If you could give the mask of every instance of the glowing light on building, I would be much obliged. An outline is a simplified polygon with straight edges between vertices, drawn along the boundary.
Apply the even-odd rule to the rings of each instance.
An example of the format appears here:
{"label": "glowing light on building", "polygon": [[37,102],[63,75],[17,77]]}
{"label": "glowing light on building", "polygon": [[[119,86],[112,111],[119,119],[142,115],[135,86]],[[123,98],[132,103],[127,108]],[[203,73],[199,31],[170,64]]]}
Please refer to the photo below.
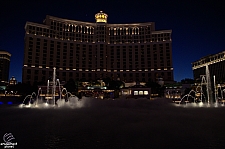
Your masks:
{"label": "glowing light on building", "polygon": [[104,11],[100,11],[100,13],[97,13],[95,16],[96,22],[99,23],[100,22],[107,23],[107,19],[108,15],[105,13],[102,12]]}

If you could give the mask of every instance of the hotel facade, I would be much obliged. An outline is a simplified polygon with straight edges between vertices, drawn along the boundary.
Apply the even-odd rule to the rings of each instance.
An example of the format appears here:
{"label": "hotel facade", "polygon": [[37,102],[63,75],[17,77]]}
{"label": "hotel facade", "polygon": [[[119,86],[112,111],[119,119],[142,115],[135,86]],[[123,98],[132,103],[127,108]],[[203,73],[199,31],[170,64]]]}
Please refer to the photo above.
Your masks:
{"label": "hotel facade", "polygon": [[110,78],[116,80],[120,79],[121,81],[128,82],[138,81],[142,82],[146,82],[150,79],[154,81],[158,78],[163,78],[165,82],[169,82],[173,81],[172,50],[171,30],[165,30],[155,31],[155,22],[144,23],[122,24],[108,24],[107,21],[108,15],[101,11],[95,15],[96,22],[94,23],[84,22],[59,18],[47,15],[42,25],[41,24],[30,22],[26,22],[25,29],[25,45],[24,52],[23,73],[22,82],[26,83],[30,82],[31,84],[35,81],[40,82],[46,82],[52,75],[53,71],[53,67],[56,67],[56,74],[60,81],[67,81],[71,78],[76,79],[94,80],[106,78]]}
{"label": "hotel facade", "polygon": [[9,80],[9,74],[10,62],[11,54],[9,52],[2,50],[0,50],[0,82],[8,82]]}
{"label": "hotel facade", "polygon": [[206,75],[206,65],[208,65],[209,72],[210,74],[211,82],[213,81],[213,77],[215,74],[216,83],[225,83],[225,51],[222,51],[222,52],[215,54],[207,56],[204,57],[199,60],[196,61],[192,63],[192,68],[195,80],[201,80],[200,76]]}

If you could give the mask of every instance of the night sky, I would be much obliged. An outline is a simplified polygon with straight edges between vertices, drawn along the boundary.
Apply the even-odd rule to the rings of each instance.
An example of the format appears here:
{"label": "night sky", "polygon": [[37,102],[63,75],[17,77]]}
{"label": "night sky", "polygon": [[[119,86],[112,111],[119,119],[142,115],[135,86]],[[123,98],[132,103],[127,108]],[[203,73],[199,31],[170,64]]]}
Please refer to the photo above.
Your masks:
{"label": "night sky", "polygon": [[94,15],[101,10],[108,14],[108,23],[132,23],[155,22],[156,30],[164,30],[172,29],[172,45],[173,57],[174,77],[175,81],[179,81],[185,78],[193,78],[191,63],[201,58],[210,54],[214,54],[225,50],[225,3],[220,0],[208,1],[199,0],[197,2],[174,0],[167,1],[159,0],[140,0],[133,2],[129,0],[98,1],[88,0],[66,0],[44,1],[40,0],[32,1],[33,0],[27,1],[1,0],[0,5],[0,49],[8,51],[12,54],[10,66],[10,71],[9,78],[14,75],[18,81],[22,81],[22,70],[24,46],[24,38],[25,32],[24,28],[26,21],[40,23],[42,23],[46,16],[47,15],[68,19],[87,22],[95,22]]}

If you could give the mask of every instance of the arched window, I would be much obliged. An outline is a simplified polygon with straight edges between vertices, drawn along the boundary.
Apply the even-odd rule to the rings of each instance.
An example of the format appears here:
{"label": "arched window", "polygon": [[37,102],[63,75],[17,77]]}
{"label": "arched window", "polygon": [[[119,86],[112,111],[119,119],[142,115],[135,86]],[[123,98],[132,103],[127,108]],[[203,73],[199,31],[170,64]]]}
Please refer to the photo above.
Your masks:
{"label": "arched window", "polygon": [[81,26],[81,33],[85,33],[84,32],[85,27]]}
{"label": "arched window", "polygon": [[132,35],[132,28],[129,28],[129,33],[128,31],[129,35]]}

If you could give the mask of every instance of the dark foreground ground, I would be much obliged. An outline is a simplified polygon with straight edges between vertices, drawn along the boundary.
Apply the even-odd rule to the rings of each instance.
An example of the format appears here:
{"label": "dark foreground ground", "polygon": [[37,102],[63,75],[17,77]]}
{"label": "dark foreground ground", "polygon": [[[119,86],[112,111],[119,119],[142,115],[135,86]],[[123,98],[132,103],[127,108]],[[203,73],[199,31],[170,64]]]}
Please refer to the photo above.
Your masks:
{"label": "dark foreground ground", "polygon": [[[42,149],[46,148],[57,149],[101,148],[110,149],[127,149],[160,148],[164,149],[187,148],[194,148],[203,149],[207,148],[216,149],[225,148],[225,107],[213,108],[205,108],[177,107],[165,99],[160,99],[151,101],[142,99],[138,100],[102,100],[86,98],[79,102],[80,108],[48,108],[42,109],[20,108],[14,105],[9,106],[4,105],[0,105],[0,143],[4,143],[2,136],[6,133],[12,133],[15,139],[13,141],[18,143],[14,148]],[[5,146],[0,146],[1,149]]]}

